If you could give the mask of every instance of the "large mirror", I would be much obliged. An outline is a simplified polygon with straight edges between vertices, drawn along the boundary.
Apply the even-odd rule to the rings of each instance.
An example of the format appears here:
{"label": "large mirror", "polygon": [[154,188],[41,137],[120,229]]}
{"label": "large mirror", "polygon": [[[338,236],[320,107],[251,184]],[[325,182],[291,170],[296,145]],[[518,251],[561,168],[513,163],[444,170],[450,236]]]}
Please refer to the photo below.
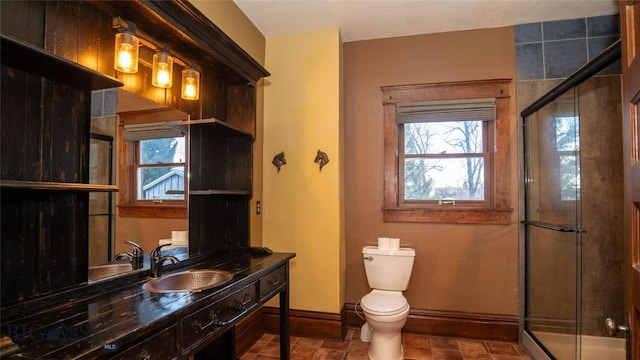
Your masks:
{"label": "large mirror", "polygon": [[[90,197],[89,238],[89,281],[96,281],[149,267],[148,253],[157,246],[164,245],[162,251],[184,261],[188,256],[187,178],[188,160],[188,127],[180,124],[188,119],[188,114],[165,106],[121,89],[111,89],[92,93],[92,114],[90,154],[90,182],[97,184],[116,184],[119,192],[91,192]],[[146,254],[143,261],[139,261],[139,253]]]}

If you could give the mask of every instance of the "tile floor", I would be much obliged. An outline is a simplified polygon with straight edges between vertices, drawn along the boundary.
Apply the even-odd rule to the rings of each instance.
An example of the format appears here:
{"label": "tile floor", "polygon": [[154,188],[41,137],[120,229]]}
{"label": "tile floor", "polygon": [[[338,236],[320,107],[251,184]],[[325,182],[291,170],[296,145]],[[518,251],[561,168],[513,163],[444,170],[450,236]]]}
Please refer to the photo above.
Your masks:
{"label": "tile floor", "polygon": [[[434,337],[419,335],[403,334],[404,352],[405,359],[434,360],[532,360],[522,346],[517,343],[456,338]],[[361,342],[359,330],[349,329],[344,341],[330,340],[292,336],[290,340],[291,344],[291,360],[319,359],[324,360],[368,360],[368,343]],[[264,334],[239,360],[271,360],[279,358],[279,339],[277,335]]]}

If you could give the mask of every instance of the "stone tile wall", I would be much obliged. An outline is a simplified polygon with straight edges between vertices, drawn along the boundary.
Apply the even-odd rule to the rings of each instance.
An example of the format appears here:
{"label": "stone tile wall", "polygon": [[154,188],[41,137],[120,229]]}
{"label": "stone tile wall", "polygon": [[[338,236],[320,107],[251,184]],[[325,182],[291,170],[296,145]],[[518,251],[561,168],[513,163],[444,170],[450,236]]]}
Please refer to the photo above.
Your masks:
{"label": "stone tile wall", "polygon": [[[603,16],[516,25],[515,30],[517,70],[517,81],[566,78],[609,46],[619,39],[619,26],[618,15]],[[620,74],[621,70],[619,61],[602,70],[601,75]]]}

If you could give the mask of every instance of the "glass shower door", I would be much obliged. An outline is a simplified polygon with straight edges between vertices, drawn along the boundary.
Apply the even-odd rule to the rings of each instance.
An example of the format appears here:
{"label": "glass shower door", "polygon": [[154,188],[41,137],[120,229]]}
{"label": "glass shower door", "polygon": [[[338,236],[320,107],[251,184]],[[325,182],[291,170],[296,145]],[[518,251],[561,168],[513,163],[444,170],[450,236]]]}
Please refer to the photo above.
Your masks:
{"label": "glass shower door", "polygon": [[523,120],[525,131],[524,137],[526,166],[525,201],[526,290],[525,327],[551,356],[558,359],[580,359],[579,324],[580,305],[578,289],[581,280],[580,263],[581,234],[580,230],[580,157],[579,120],[576,109],[575,90],[570,90]]}
{"label": "glass shower door", "polygon": [[525,329],[551,357],[560,360],[625,360],[624,334],[620,333],[608,338],[604,320],[609,317],[620,323],[624,321],[624,228],[622,147],[620,76],[600,76],[590,78],[569,90],[524,119],[525,181]]}

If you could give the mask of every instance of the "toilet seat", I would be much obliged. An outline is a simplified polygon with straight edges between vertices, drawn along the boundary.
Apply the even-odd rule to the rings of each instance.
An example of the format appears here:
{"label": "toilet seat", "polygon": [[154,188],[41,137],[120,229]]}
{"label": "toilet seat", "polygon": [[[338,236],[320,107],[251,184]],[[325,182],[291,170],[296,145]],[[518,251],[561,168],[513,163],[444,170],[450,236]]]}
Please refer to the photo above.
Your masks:
{"label": "toilet seat", "polygon": [[372,315],[389,316],[399,314],[407,310],[409,307],[407,300],[400,292],[385,292],[377,290],[374,290],[361,299],[361,305],[364,311]]}

